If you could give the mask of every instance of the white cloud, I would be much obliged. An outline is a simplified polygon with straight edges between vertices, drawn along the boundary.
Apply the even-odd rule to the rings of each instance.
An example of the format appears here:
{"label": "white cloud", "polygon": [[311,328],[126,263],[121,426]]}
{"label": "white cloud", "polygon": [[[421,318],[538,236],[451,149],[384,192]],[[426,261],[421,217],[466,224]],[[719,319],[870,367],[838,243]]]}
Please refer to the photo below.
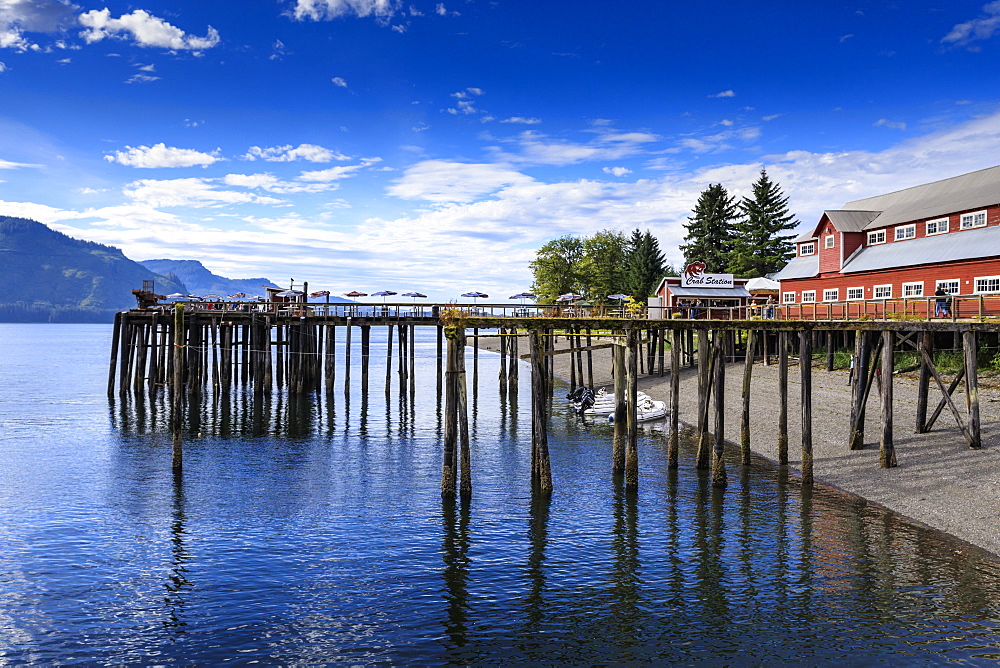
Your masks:
{"label": "white cloud", "polygon": [[510,124],[520,124],[533,125],[540,124],[541,120],[537,118],[531,117],[525,117],[515,116],[505,119],[503,119],[499,122]]}
{"label": "white cloud", "polygon": [[259,158],[271,162],[289,162],[301,160],[317,163],[335,161],[344,161],[350,158],[336,151],[312,144],[301,144],[294,148],[290,145],[264,148],[257,146],[251,146],[241,159],[253,161]]}
{"label": "white cloud", "polygon": [[381,162],[380,158],[363,159],[360,163],[354,165],[338,166],[323,170],[311,171],[302,172],[297,178],[302,181],[321,182],[331,182],[354,176],[357,171],[374,164]]}
{"label": "white cloud", "polygon": [[142,179],[128,184],[123,188],[123,193],[131,199],[153,207],[202,207],[244,203],[267,204],[282,204],[283,200],[241,192],[217,190],[208,179],[187,178],[183,179],[163,180]]}
{"label": "white cloud", "polygon": [[443,3],[437,3],[435,10],[438,15],[443,16],[447,15],[447,10]]}
{"label": "white cloud", "polygon": [[139,73],[136,73],[124,81],[128,84],[137,83],[147,83],[159,80],[160,77]]}
{"label": "white cloud", "polygon": [[470,202],[478,197],[492,193],[507,185],[532,183],[533,179],[517,171],[501,165],[493,164],[474,164],[437,160],[427,160],[412,166],[388,189],[389,194],[404,199],[420,199],[436,203],[455,202]]}
{"label": "white cloud", "polygon": [[736,96],[735,91],[731,90],[726,90],[713,95],[709,95],[708,97],[713,98],[731,98]]}
{"label": "white cloud", "polygon": [[88,29],[80,34],[89,43],[100,41],[107,37],[117,37],[130,36],[139,46],[183,50],[201,51],[216,46],[220,40],[218,32],[208,25],[206,37],[197,37],[186,35],[183,31],[143,10],[136,10],[117,19],[111,17],[109,9],[92,10],[79,16],[79,23]]}
{"label": "white cloud", "polygon": [[336,184],[320,183],[312,183],[306,184],[283,181],[272,175],[266,174],[229,174],[222,178],[222,183],[226,185],[255,189],[259,189],[278,194],[311,193],[330,191],[336,189]]}
{"label": "white cloud", "polygon": [[580,143],[552,140],[545,135],[529,131],[522,132],[515,140],[506,142],[516,144],[518,152],[505,152],[494,149],[499,161],[515,163],[564,165],[590,161],[616,160],[632,155],[641,154],[647,150],[644,145],[659,140],[658,136],[650,133],[636,132],[612,132],[603,127],[596,138],[588,143]]}
{"label": "white cloud", "polygon": [[891,121],[883,118],[876,121],[873,125],[877,127],[884,127],[892,129],[905,130],[907,126],[905,122]]}
{"label": "white cloud", "polygon": [[346,80],[340,77],[333,77],[331,80],[333,84],[339,87],[347,87],[347,83]]}
{"label": "white cloud", "polygon": [[20,51],[41,49],[24,37],[24,32],[34,32],[49,33],[58,31],[68,27],[73,23],[73,14],[79,8],[68,3],[55,0],[0,0],[0,48],[9,48]]}
{"label": "white cloud", "polygon": [[220,160],[217,154],[219,149],[210,154],[201,152],[191,149],[168,147],[162,142],[149,147],[145,146],[132,147],[126,146],[126,151],[119,151],[103,156],[108,161],[138,168],[154,168],[204,166],[212,164]]}
{"label": "white cloud", "polygon": [[401,8],[401,3],[397,0],[296,0],[295,6],[292,11],[292,15],[299,20],[309,19],[314,21],[329,20],[343,16],[351,16],[364,17],[373,16],[378,19],[386,20],[393,16]]}
{"label": "white cloud", "polygon": [[965,46],[973,42],[991,38],[1000,28],[1000,0],[996,0],[986,4],[982,7],[983,15],[977,18],[955,25],[948,34],[941,39],[942,44],[957,46]]}
{"label": "white cloud", "polygon": [[603,167],[602,172],[618,177],[621,177],[626,175],[632,173],[632,170],[624,167],[619,166],[617,167]]}

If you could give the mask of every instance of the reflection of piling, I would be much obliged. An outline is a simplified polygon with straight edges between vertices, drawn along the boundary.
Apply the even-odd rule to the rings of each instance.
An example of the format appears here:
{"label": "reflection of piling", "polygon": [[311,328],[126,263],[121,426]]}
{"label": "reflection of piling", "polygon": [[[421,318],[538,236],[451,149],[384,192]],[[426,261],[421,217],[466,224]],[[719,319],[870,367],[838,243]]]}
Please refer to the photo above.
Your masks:
{"label": "reflection of piling", "polygon": [[176,472],[181,471],[183,460],[182,443],[183,379],[184,336],[184,305],[179,303],[174,305],[173,338],[173,376],[171,390],[172,469]]}

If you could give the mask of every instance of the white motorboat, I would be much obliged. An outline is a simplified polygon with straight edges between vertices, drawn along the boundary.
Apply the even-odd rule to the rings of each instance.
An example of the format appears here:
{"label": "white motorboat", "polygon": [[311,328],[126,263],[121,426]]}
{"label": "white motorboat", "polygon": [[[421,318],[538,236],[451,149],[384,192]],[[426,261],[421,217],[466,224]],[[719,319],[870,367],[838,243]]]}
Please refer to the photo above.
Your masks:
{"label": "white motorboat", "polygon": [[[666,416],[668,412],[667,406],[665,402],[646,397],[637,404],[637,422],[646,422],[660,419]],[[614,416],[613,413],[608,416],[609,423],[614,421]]]}
{"label": "white motorboat", "polygon": [[[609,415],[614,412],[616,402],[613,394],[604,394],[600,400],[596,400],[594,404],[582,412],[587,416],[596,416]],[[637,401],[640,405],[644,400],[652,400],[649,396],[640,390],[637,394]]]}

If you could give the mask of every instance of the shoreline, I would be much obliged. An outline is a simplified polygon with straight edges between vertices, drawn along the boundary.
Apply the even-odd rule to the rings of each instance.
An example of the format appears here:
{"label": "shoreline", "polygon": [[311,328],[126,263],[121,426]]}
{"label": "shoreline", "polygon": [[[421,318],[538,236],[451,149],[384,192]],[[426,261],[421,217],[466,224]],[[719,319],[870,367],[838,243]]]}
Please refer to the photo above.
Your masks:
{"label": "shoreline", "polygon": [[[860,498],[898,514],[919,525],[939,530],[1000,560],[1000,436],[1000,389],[980,386],[982,449],[969,449],[951,413],[943,410],[931,433],[914,434],[917,383],[904,375],[893,375],[893,432],[898,467],[886,469],[879,468],[880,402],[874,389],[866,412],[864,449],[852,451],[847,448],[851,393],[846,370],[826,371],[823,367],[813,367],[812,421],[814,476],[816,482]],[[777,467],[777,363],[766,366],[757,361],[753,368],[751,387],[751,451]],[[801,407],[797,363],[791,362],[788,377],[788,470],[798,476],[801,462]],[[725,437],[727,449],[739,447],[743,361],[727,364]],[[697,421],[697,369],[681,369],[679,420],[687,425]],[[638,388],[657,399],[669,401],[669,369],[664,376],[639,375]],[[594,387],[613,385],[610,352],[599,349],[593,353]],[[481,335],[478,342],[470,337],[470,345],[498,353],[497,336]],[[555,375],[564,380],[569,379],[569,355],[555,355]],[[932,409],[940,399],[940,392],[933,383],[929,393],[929,404]],[[964,384],[954,394],[961,409]],[[557,347],[566,346],[561,337]]]}

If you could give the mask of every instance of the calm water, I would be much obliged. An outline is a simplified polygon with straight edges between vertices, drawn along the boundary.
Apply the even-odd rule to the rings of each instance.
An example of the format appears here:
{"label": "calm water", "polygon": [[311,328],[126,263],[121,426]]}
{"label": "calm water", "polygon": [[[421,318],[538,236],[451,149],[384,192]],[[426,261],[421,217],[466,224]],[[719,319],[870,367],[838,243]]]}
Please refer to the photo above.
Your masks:
{"label": "calm water", "polygon": [[667,472],[665,433],[646,428],[640,444],[640,494],[625,495],[610,473],[610,428],[601,422],[583,423],[555,401],[550,440],[555,490],[550,502],[531,497],[528,372],[523,370],[519,401],[501,400],[497,386],[498,357],[480,354],[478,390],[470,393],[475,492],[470,504],[443,504],[439,496],[441,416],[436,397],[432,339],[418,340],[417,399],[401,399],[395,378],[386,394],[384,354],[375,354],[368,396],[362,396],[357,369],[350,402],[344,397],[342,360],[332,400],[273,398],[264,406],[239,395],[190,416],[183,479],[170,474],[170,441],[161,402],[110,405],[105,394],[110,326],[0,324],[0,657],[4,664],[214,664],[227,663],[472,664],[775,663],[858,665],[957,661],[990,665],[1000,658],[1000,566],[940,534],[914,526],[896,516],[832,492],[802,490],[765,465],[743,472],[731,462],[729,489],[716,491],[685,449],[680,471]]}

